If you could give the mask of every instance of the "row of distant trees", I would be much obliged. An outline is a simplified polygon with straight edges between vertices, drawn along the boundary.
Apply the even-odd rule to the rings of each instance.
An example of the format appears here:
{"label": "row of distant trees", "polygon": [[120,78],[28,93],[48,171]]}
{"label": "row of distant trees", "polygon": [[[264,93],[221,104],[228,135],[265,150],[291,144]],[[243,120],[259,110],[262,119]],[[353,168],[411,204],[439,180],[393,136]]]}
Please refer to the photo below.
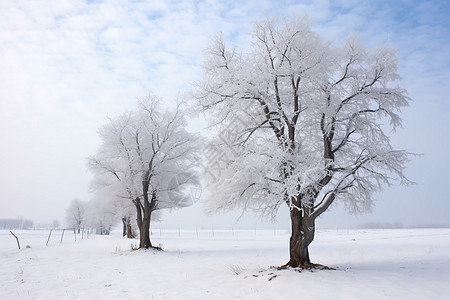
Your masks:
{"label": "row of distant trees", "polygon": [[[121,216],[122,208],[114,206],[111,207],[105,206],[109,200],[113,202],[116,195],[110,195],[106,198],[94,198],[90,201],[83,201],[76,198],[71,201],[66,211],[65,224],[65,228],[73,228],[79,233],[84,230],[95,230],[95,234],[105,235],[109,235],[113,226],[115,226],[122,220],[124,227],[123,236],[127,236],[129,238],[134,238],[137,236],[136,231],[136,227],[131,220],[131,215],[127,218]],[[127,203],[121,203],[126,207]]]}
{"label": "row of distant trees", "polygon": [[96,207],[94,201],[82,201],[79,199],[73,199],[67,209],[66,214],[66,220],[65,224],[67,228],[73,228],[80,234],[82,230],[89,229],[95,229],[98,234],[104,235],[108,235],[111,231],[111,227],[116,223],[115,217],[115,213],[110,214],[103,211]]}
{"label": "row of distant trees", "polygon": [[21,218],[16,218],[18,219],[0,219],[0,229],[32,229],[34,224],[33,221]]}
{"label": "row of distant trees", "polygon": [[199,184],[198,166],[204,166],[199,159],[200,151],[205,155],[204,170],[209,196],[205,203],[209,212],[234,209],[253,210],[264,216],[274,217],[282,204],[289,208],[292,233],[289,244],[290,258],[286,266],[308,268],[313,267],[309,255],[309,246],[315,237],[315,221],[337,201],[342,201],[352,214],[370,210],[373,204],[373,194],[394,183],[411,184],[402,172],[409,159],[409,152],[393,149],[388,133],[401,125],[400,110],[409,104],[408,92],[392,83],[398,80],[396,50],[388,45],[366,50],[355,33],[337,46],[322,40],[310,27],[307,17],[295,17],[291,19],[267,19],[255,23],[250,46],[244,51],[227,46],[220,34],[205,52],[202,79],[196,83],[190,105],[202,111],[217,134],[204,148],[199,137],[186,131],[186,112],[178,102],[174,109],[162,109],[162,100],[152,95],[141,101],[137,109],[112,119],[99,130],[102,143],[96,154],[89,158],[89,167],[96,176],[92,185],[95,195],[92,206],[101,212],[96,219],[106,223],[105,216],[109,214],[121,219],[125,227],[136,219],[142,248],[152,247],[149,235],[149,226],[156,210],[186,206],[191,203],[185,192],[187,187]]}
{"label": "row of distant trees", "polygon": [[37,224],[32,221],[33,220],[23,219],[22,217],[15,219],[0,219],[0,229],[22,229],[26,230],[31,229],[59,229],[60,227],[60,223],[58,220],[54,220],[51,224],[37,223]]}

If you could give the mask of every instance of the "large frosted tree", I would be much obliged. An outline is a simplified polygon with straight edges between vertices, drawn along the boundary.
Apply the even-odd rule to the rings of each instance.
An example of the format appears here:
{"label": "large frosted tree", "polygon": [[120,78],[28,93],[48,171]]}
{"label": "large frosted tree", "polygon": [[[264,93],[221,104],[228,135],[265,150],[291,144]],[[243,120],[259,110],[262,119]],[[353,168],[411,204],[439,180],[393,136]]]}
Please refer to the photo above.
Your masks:
{"label": "large frosted tree", "polygon": [[396,51],[388,46],[366,49],[360,42],[356,34],[352,34],[339,45],[324,42],[310,27],[307,17],[297,17],[290,19],[266,19],[254,24],[249,51],[227,48],[221,36],[217,37],[205,53],[203,78],[198,84],[195,96],[219,134],[208,147],[208,170],[211,193],[206,205],[210,211],[252,208],[264,215],[274,216],[281,204],[289,206],[292,229],[290,241],[290,258],[285,266],[307,268],[319,266],[311,262],[308,248],[314,238],[316,219],[336,201],[341,200],[352,213],[370,210],[374,193],[393,183],[410,184],[403,171],[408,159],[408,152],[393,149],[388,133],[401,125],[400,110],[410,102],[405,90],[394,84],[398,81]]}
{"label": "large frosted tree", "polygon": [[184,207],[192,204],[192,198],[189,190],[199,185],[199,179],[196,171],[200,142],[198,136],[187,131],[186,126],[185,112],[181,107],[182,103],[178,103],[174,109],[163,110],[161,100],[156,96],[151,94],[140,102],[137,110],[128,112],[112,119],[99,130],[102,143],[96,155],[88,158],[88,164],[99,179],[107,185],[115,184],[119,191],[117,196],[129,199],[133,204],[136,210],[137,224],[140,235],[140,248],[148,248],[153,247],[150,238],[150,225],[154,211],[161,209],[167,209]]}

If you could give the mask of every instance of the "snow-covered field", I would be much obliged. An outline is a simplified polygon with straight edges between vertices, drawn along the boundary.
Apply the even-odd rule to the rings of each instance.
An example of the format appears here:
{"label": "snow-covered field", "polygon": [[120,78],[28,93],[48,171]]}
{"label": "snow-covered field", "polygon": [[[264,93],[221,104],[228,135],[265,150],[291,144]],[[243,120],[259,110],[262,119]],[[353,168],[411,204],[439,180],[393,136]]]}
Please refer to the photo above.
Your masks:
{"label": "snow-covered field", "polygon": [[107,236],[92,236],[88,239],[74,238],[73,233],[66,232],[63,243],[59,244],[61,232],[54,232],[49,246],[45,246],[49,231],[15,231],[21,242],[22,249],[18,250],[16,241],[7,230],[0,231],[0,299],[291,299],[450,299],[450,229],[403,229],[399,230],[319,230],[310,251],[313,261],[337,268],[331,271],[302,271],[269,269],[287,262],[288,256],[287,247],[289,236],[287,232],[269,230],[265,231],[216,231],[213,236],[211,231],[192,231],[154,232],[153,244],[163,244],[164,252],[146,250],[130,251],[131,245],[139,242],[125,239],[117,235]]}

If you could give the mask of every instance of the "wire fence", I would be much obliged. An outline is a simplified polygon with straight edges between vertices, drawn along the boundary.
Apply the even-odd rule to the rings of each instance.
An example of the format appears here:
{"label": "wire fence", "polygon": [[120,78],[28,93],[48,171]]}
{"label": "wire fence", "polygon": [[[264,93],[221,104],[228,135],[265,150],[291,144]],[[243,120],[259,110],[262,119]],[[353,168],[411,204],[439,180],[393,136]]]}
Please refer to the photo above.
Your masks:
{"label": "wire fence", "polygon": [[197,237],[199,238],[204,237],[208,238],[215,237],[228,237],[259,236],[265,236],[270,235],[274,236],[279,235],[283,235],[289,233],[289,230],[276,228],[270,229],[260,229],[256,228],[250,229],[246,229],[226,228],[228,229],[210,227],[212,228],[197,228],[193,229],[173,228],[167,229],[159,228],[155,228],[151,229],[151,236],[158,237]]}
{"label": "wire fence", "polygon": [[9,247],[5,246],[7,240],[14,241],[16,244],[18,249],[27,248],[31,248],[31,245],[44,245],[48,246],[51,245],[75,242],[78,240],[89,239],[94,232],[94,229],[80,229],[79,231],[73,228],[65,228],[63,229],[35,230],[31,229],[21,230],[1,230],[0,235],[0,249]]}
{"label": "wire fence", "polygon": [[[102,235],[97,230],[89,228],[82,229],[64,228],[63,229],[31,230],[0,230],[0,250],[11,249],[15,247],[20,249],[27,248],[38,245],[47,246],[58,246],[56,245],[75,243],[84,240],[90,239],[94,235]],[[151,229],[151,236],[157,238],[157,237],[173,239],[197,238],[198,239],[235,239],[268,236],[275,236],[289,234],[289,230],[277,228],[269,229],[248,228],[244,229],[240,228],[197,228],[193,229],[179,228],[169,228],[155,227]],[[121,230],[118,228],[110,233],[115,236],[121,235]],[[135,238],[139,240],[139,235]]]}

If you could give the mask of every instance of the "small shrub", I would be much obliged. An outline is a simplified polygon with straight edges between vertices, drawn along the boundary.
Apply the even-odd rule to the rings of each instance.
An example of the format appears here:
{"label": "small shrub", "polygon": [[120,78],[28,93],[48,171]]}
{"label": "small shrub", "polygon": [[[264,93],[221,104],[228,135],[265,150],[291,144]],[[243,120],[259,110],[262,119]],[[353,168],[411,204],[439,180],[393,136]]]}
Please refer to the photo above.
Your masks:
{"label": "small shrub", "polygon": [[245,269],[243,267],[236,265],[230,265],[229,268],[235,275],[240,275]]}

